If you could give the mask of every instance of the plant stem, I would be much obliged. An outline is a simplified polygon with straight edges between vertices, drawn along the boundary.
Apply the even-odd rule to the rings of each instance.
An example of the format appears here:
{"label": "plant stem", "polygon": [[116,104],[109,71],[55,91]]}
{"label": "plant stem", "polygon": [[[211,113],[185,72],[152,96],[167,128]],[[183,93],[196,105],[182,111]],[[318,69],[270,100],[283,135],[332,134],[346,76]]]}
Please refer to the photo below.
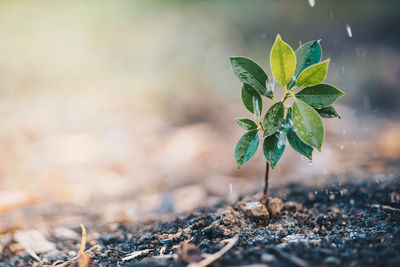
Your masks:
{"label": "plant stem", "polygon": [[266,161],[266,165],[265,178],[265,182],[263,194],[263,202],[266,207],[268,203],[268,192],[269,176],[269,165],[268,161]]}

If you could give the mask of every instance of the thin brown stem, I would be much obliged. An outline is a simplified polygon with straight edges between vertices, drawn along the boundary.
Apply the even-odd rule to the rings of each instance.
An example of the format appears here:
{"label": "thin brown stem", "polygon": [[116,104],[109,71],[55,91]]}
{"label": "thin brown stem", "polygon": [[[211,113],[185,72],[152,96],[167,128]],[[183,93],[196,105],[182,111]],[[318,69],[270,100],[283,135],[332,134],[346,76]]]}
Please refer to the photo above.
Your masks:
{"label": "thin brown stem", "polygon": [[266,161],[266,165],[265,178],[265,182],[263,194],[263,202],[267,207],[268,201],[268,192],[269,176],[269,165],[268,161]]}

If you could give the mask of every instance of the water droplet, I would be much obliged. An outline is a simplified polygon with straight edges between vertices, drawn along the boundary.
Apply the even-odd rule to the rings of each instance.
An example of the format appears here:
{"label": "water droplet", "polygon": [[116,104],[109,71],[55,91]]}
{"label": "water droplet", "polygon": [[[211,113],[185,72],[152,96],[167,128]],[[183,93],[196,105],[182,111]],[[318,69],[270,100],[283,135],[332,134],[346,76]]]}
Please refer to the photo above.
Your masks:
{"label": "water droplet", "polygon": [[326,194],[327,196],[328,194],[328,189],[325,190]]}
{"label": "water droplet", "polygon": [[351,37],[352,37],[352,32],[351,28],[349,24],[346,24],[346,28],[348,36]]}
{"label": "water droplet", "polygon": [[340,190],[341,197],[343,197],[343,192],[344,191]]}
{"label": "water droplet", "polygon": [[232,194],[233,194],[233,188],[232,183],[229,183],[229,193]]}
{"label": "water droplet", "polygon": [[311,165],[313,164],[311,160],[308,162],[308,165],[312,166]]}
{"label": "water droplet", "polygon": [[284,133],[282,132],[284,131],[279,130],[278,132],[279,138],[278,136],[278,141],[277,145],[278,149],[280,149],[284,146],[286,145],[286,137]]}
{"label": "water droplet", "polygon": [[315,191],[314,194],[317,195],[318,193],[319,192]]}
{"label": "water droplet", "polygon": [[309,5],[312,7],[314,7],[315,3],[315,0],[308,0]]}
{"label": "water droplet", "polygon": [[392,204],[393,203],[397,202],[396,201],[396,193],[395,192],[391,192],[391,196],[390,196]]}
{"label": "water droplet", "polygon": [[302,41],[300,39],[299,41],[299,46],[303,45],[302,44]]}
{"label": "water droplet", "polygon": [[344,146],[342,145],[340,145],[340,149],[343,150],[344,148]]}

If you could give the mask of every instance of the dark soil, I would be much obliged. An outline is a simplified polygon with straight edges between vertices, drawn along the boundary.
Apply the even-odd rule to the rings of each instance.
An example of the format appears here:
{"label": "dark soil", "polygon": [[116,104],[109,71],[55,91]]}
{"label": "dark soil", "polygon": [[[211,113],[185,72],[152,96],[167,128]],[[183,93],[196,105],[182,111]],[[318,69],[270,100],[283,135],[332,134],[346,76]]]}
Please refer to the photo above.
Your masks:
{"label": "dark soil", "polygon": [[[262,264],[271,266],[400,266],[400,178],[391,178],[382,182],[375,180],[366,181],[356,184],[337,184],[325,189],[309,188],[294,183],[283,188],[274,188],[271,195],[280,196],[286,204],[280,215],[276,216],[269,220],[256,220],[243,214],[236,205],[232,206],[222,203],[217,207],[196,211],[189,215],[165,222],[156,222],[138,226],[119,224],[112,229],[104,227],[100,232],[102,236],[95,241],[102,247],[92,258],[93,266],[185,266],[184,261],[199,253],[213,254],[224,246],[224,240],[237,235],[239,239],[233,248],[215,262],[213,266],[236,266],[254,264]],[[24,266],[36,262],[30,255],[20,256],[13,256],[0,258],[0,266]],[[149,253],[126,261],[122,261],[130,252],[151,249]],[[56,243],[58,248],[66,253],[71,250],[68,243],[58,240],[50,240]],[[183,242],[191,244],[192,254],[184,249],[190,245],[178,246]],[[172,257],[168,254],[176,255],[177,249],[180,256]]]}

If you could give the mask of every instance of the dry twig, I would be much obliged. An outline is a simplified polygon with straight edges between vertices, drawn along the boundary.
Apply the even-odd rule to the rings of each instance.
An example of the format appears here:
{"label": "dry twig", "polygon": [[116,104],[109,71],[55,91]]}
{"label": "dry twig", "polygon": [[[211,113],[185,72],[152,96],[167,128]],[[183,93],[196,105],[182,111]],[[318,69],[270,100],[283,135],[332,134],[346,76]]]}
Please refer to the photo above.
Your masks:
{"label": "dry twig", "polygon": [[86,244],[86,230],[83,224],[80,224],[82,231],[81,247],[78,253],[78,255],[82,254],[85,250]]}
{"label": "dry twig", "polygon": [[132,252],[122,259],[122,261],[125,261],[133,259],[139,256],[146,255],[152,251],[154,250],[152,249],[146,249],[144,250],[138,251],[134,251]]}
{"label": "dry twig", "polygon": [[100,249],[100,246],[98,245],[96,245],[94,246],[80,254],[65,262],[61,264],[51,266],[54,267],[64,267],[74,263],[78,262],[83,255],[88,255],[90,253],[95,251],[96,250]]}
{"label": "dry twig", "polygon": [[192,263],[187,266],[189,267],[205,267],[212,263],[218,259],[224,254],[228,251],[235,245],[239,238],[237,237],[239,236],[232,237],[229,241],[222,249],[215,253],[207,257],[201,261],[196,263]]}

